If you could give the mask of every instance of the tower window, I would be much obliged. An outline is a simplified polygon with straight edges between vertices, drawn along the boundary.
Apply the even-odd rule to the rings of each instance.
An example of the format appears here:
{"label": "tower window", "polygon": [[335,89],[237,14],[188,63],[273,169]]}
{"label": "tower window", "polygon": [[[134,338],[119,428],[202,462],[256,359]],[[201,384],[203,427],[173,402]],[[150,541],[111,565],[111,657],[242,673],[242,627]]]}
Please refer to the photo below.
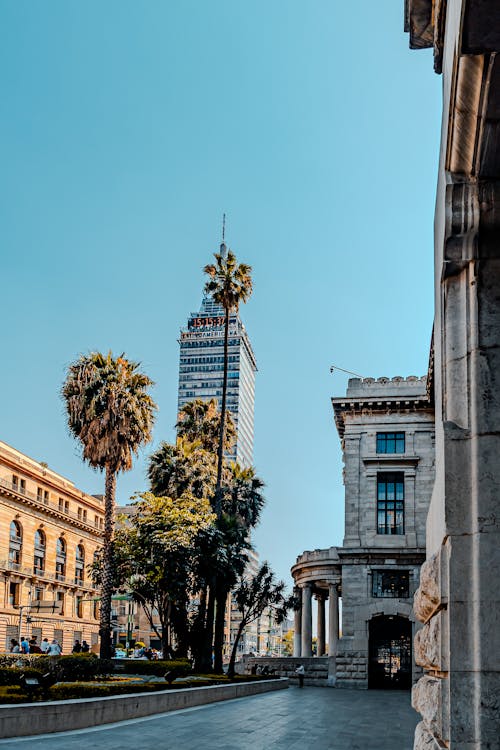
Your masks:
{"label": "tower window", "polygon": [[385,432],[383,433],[377,433],[377,439],[376,450],[377,454],[390,454],[395,453],[400,454],[405,452],[405,432]]}
{"label": "tower window", "polygon": [[404,473],[378,473],[377,478],[377,534],[400,535],[404,534]]}

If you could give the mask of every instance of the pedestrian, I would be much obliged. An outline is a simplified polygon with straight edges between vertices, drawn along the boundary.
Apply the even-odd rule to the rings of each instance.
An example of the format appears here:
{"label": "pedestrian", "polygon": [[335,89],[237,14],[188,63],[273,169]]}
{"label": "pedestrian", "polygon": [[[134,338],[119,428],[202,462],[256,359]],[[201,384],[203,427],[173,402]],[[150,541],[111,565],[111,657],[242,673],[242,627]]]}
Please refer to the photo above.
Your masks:
{"label": "pedestrian", "polygon": [[46,653],[50,656],[57,656],[61,655],[62,651],[61,647],[57,640],[54,638],[50,644],[48,649]]}
{"label": "pedestrian", "polygon": [[48,650],[50,645],[48,639],[49,638],[44,638],[42,641],[40,648],[41,648],[41,652],[45,654]]}
{"label": "pedestrian", "polygon": [[30,639],[29,644],[29,653],[42,653],[41,649],[37,642],[36,636],[34,636]]}
{"label": "pedestrian", "polygon": [[299,683],[299,687],[303,689],[304,683],[304,681],[305,669],[303,665],[299,665],[295,671],[295,673],[298,677]]}
{"label": "pedestrian", "polygon": [[80,641],[77,639],[74,644],[73,648],[72,649],[72,653],[80,653],[82,649]]}
{"label": "pedestrian", "polygon": [[15,639],[11,639],[10,644],[10,652],[13,653],[20,653],[21,651],[19,644],[19,642]]}
{"label": "pedestrian", "polygon": [[81,649],[82,653],[88,653],[90,649],[89,645],[85,640],[82,641]]}
{"label": "pedestrian", "polygon": [[21,652],[24,654],[29,654],[30,650],[29,643],[26,636],[22,636],[20,644]]}

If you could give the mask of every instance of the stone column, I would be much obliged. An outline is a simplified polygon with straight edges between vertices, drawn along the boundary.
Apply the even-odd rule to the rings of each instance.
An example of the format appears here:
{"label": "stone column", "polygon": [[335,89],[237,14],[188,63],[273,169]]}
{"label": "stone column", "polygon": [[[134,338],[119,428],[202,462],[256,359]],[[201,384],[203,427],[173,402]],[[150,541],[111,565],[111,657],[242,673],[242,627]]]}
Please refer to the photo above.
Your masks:
{"label": "stone column", "polygon": [[335,657],[337,653],[338,649],[339,625],[339,613],[338,590],[336,584],[329,584],[329,636],[328,640],[329,652],[329,657]]}
{"label": "stone column", "polygon": [[[301,657],[301,638],[302,628],[301,624],[302,620],[302,606],[300,605],[299,609],[295,610],[294,615],[294,633],[293,656],[296,657]],[[296,587],[294,592],[297,597],[301,600],[301,591],[300,587]]]}
{"label": "stone column", "polygon": [[323,594],[318,594],[317,597],[318,612],[317,625],[317,656],[319,657],[324,656],[325,652],[325,599]]}
{"label": "stone column", "polygon": [[312,585],[309,583],[305,583],[302,588],[302,627],[301,650],[301,657],[312,657]]}

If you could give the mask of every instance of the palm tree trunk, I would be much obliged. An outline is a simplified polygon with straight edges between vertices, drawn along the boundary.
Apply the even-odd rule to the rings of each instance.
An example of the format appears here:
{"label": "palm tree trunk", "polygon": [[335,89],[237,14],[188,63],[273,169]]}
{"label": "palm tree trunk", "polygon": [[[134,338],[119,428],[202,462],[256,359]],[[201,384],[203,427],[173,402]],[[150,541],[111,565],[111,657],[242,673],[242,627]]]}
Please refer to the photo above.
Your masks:
{"label": "palm tree trunk", "polygon": [[208,595],[203,643],[203,647],[201,659],[200,670],[205,673],[211,672],[213,668],[212,661],[213,645],[214,623],[216,580],[214,576],[210,583]]}
{"label": "palm tree trunk", "polygon": [[233,677],[235,672],[235,664],[238,644],[245,626],[247,625],[245,618],[242,618],[241,622],[238,629],[232,649],[227,673],[229,677]]}
{"label": "palm tree trunk", "polygon": [[217,587],[216,598],[216,608],[214,634],[214,672],[221,675],[223,671],[223,656],[224,634],[225,615],[228,596],[228,591],[225,586]]}
{"label": "palm tree trunk", "polygon": [[105,515],[103,549],[103,557],[100,616],[100,658],[107,659],[112,657],[111,648],[111,601],[113,586],[113,548],[114,514],[116,487],[116,473],[107,464],[105,479]]}
{"label": "palm tree trunk", "polygon": [[230,316],[230,312],[227,306],[225,310],[224,350],[223,361],[223,383],[221,412],[219,440],[217,462],[217,477],[215,495],[215,512],[219,520],[221,513],[221,491],[223,462],[226,416],[227,387],[228,373],[228,340]]}

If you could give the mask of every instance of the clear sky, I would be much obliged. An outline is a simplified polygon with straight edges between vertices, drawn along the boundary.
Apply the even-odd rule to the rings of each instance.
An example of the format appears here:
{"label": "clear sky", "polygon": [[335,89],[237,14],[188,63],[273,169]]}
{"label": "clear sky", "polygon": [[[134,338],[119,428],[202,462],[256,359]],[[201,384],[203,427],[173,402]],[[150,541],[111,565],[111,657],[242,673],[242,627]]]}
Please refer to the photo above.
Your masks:
{"label": "clear sky", "polygon": [[118,481],[118,503],[125,504],[133,492],[145,489],[146,456],[161,440],[174,438],[178,368],[178,330],[201,301],[203,268],[219,245],[222,213],[227,212],[226,238],[239,259],[254,266],[255,293],[242,312],[259,364],[256,389],[255,464],[267,487],[267,506],[255,540],[261,557],[269,559],[279,576],[289,579],[289,569],[300,552],[343,542],[343,497],[341,452],[329,398],[345,393],[346,377],[328,372],[332,363],[367,376],[425,374],[432,326],[432,234],[442,83],[432,70],[432,51],[411,52],[403,28],[403,0],[251,0],[49,0],[0,0],[0,261],[3,316],[0,379],[0,439],[67,476],[88,493],[103,492],[103,477],[80,462],[78,445],[69,437],[59,393],[67,365],[82,352],[110,349],[140,361],[156,383],[153,395],[160,407],[152,445],[137,459],[133,470]]}

